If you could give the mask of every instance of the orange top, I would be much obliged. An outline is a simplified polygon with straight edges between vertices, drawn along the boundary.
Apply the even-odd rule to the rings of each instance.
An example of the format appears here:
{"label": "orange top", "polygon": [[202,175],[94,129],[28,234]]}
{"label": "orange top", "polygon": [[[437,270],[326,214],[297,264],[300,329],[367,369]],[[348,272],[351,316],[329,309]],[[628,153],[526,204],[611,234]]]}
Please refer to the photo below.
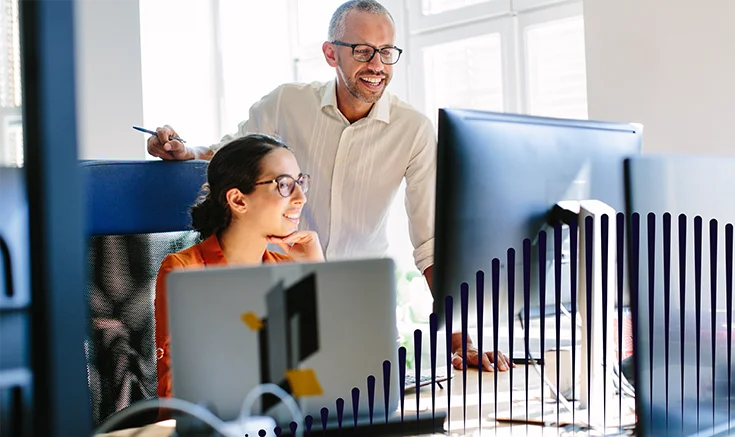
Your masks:
{"label": "orange top", "polygon": [[[217,236],[211,236],[202,242],[177,253],[167,255],[162,262],[156,280],[155,312],[156,330],[155,335],[157,359],[157,370],[158,382],[157,391],[159,397],[171,397],[171,386],[168,324],[166,294],[166,276],[172,270],[188,268],[200,268],[228,264],[222,251]],[[288,256],[277,253],[271,252],[266,249],[263,256],[263,263],[277,263],[292,261]]]}

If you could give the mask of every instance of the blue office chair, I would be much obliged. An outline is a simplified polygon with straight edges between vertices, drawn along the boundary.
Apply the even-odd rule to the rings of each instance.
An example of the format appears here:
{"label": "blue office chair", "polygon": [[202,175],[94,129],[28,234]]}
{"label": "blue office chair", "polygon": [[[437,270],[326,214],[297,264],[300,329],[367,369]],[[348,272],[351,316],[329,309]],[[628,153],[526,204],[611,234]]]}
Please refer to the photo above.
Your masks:
{"label": "blue office chair", "polygon": [[155,327],[153,304],[157,271],[165,255],[184,249],[198,242],[198,234],[190,229],[190,208],[194,203],[206,178],[207,161],[168,162],[164,161],[84,161],[80,164],[86,195],[88,250],[88,290],[91,324],[87,345],[88,379],[94,421],[96,426],[116,412],[139,400],[156,397],[157,378],[156,374]]}

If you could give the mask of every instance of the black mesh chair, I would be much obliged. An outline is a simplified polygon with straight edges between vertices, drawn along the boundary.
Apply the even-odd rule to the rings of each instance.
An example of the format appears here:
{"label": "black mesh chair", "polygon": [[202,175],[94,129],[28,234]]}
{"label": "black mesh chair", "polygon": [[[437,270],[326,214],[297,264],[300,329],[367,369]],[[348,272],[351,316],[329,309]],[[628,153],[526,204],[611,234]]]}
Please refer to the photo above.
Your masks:
{"label": "black mesh chair", "polygon": [[[166,254],[184,249],[196,243],[198,234],[190,230],[189,208],[193,205],[206,178],[206,161],[169,162],[161,161],[84,161],[80,165],[87,193],[88,257],[88,294],[90,306],[90,329],[86,346],[88,378],[94,423],[98,425],[111,415],[137,401],[157,396],[154,307],[155,281],[160,263]],[[140,417],[141,424],[152,420],[156,417]]]}

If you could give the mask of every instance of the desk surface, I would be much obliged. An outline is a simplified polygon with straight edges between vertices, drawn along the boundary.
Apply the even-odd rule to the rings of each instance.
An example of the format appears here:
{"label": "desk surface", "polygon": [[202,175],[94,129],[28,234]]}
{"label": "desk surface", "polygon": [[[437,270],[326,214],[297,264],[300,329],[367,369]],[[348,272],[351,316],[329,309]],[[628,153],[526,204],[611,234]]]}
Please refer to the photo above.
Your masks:
{"label": "desk surface", "polygon": [[[449,427],[450,435],[468,435],[479,434],[479,430],[492,430],[493,436],[502,436],[514,434],[533,436],[559,436],[559,429],[553,426],[545,427],[536,425],[512,424],[494,421],[496,405],[498,418],[509,418],[511,404],[513,417],[518,418],[525,418],[528,404],[528,419],[537,419],[541,417],[541,381],[538,371],[533,368],[519,365],[513,371],[513,390],[510,390],[510,372],[497,373],[497,405],[495,401],[495,374],[491,372],[482,372],[482,397],[478,396],[479,377],[480,373],[474,369],[468,370],[466,376],[466,393],[463,389],[463,376],[461,371],[454,371],[454,376],[451,381],[451,409],[449,413],[449,423],[445,423],[445,429]],[[174,421],[166,421],[140,428],[123,430],[104,434],[98,434],[98,437],[170,437],[174,431]],[[546,422],[556,422],[556,402],[546,390],[543,408]],[[444,389],[436,388],[435,399],[436,411],[447,411],[447,403],[450,398],[447,394],[448,386],[443,382]],[[416,391],[408,391],[404,398],[404,414],[407,419],[416,414]],[[424,386],[419,392],[419,410],[430,411],[432,403],[431,386]],[[587,410],[577,410],[574,417],[578,422],[586,419]],[[571,416],[561,405],[560,422],[569,421]],[[623,408],[624,422],[632,422],[633,418],[624,403]],[[618,425],[617,406],[614,417],[607,420],[610,425]],[[528,370],[528,397],[526,397],[526,370]]]}

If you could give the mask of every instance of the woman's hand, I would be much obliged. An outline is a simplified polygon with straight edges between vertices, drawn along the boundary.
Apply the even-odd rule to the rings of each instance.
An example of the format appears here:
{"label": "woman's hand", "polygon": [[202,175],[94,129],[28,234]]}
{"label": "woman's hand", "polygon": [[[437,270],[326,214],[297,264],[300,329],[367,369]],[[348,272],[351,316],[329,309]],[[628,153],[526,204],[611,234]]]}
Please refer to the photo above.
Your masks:
{"label": "woman's hand", "polygon": [[292,258],[294,261],[305,262],[317,262],[324,261],[324,257],[317,233],[313,231],[299,230],[285,237],[268,237],[268,242],[276,244],[283,249],[285,254]]}

